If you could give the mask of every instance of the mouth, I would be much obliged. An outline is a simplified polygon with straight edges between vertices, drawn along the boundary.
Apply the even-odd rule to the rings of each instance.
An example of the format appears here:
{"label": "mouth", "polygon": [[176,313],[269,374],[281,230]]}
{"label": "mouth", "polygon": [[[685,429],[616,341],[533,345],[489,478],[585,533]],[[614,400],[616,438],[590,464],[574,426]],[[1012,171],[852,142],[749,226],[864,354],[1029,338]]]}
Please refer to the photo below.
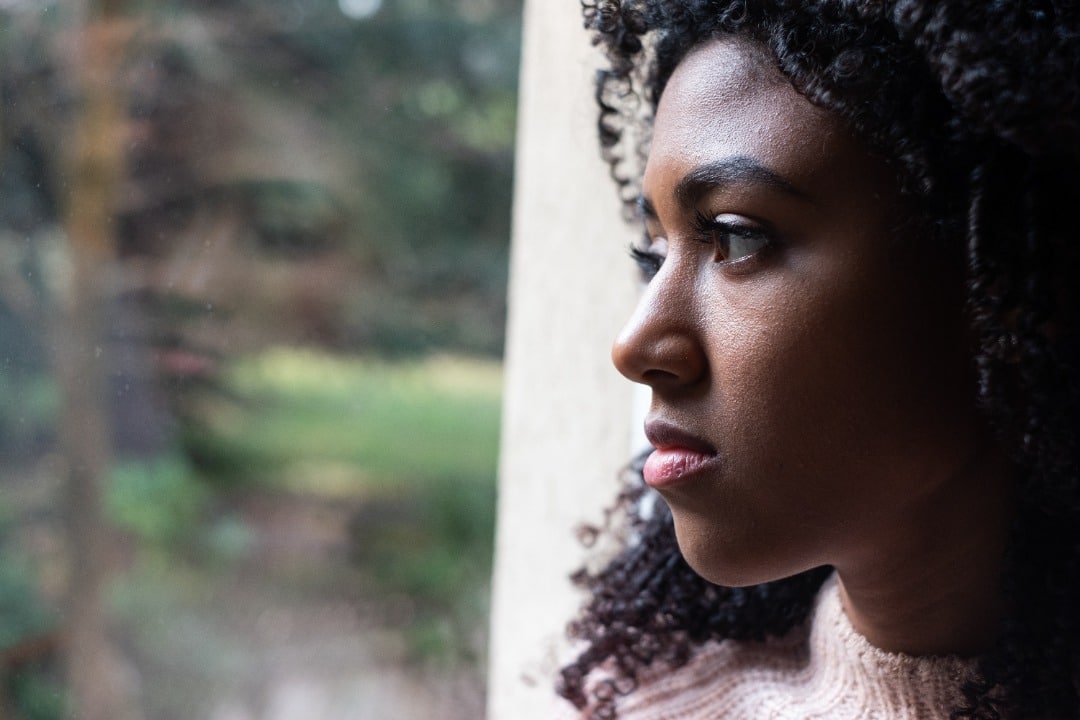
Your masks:
{"label": "mouth", "polygon": [[221,360],[220,354],[205,348],[198,348],[183,342],[175,342],[157,345],[153,350],[154,361],[159,371],[163,377],[175,379],[194,378],[208,378],[217,374]]}
{"label": "mouth", "polygon": [[114,335],[111,339],[116,350],[129,356],[128,364],[131,369],[144,374],[149,373],[167,383],[189,380],[205,380],[214,378],[219,374],[224,357],[220,351],[188,340],[177,331],[165,336],[147,334],[120,336]]}
{"label": "mouth", "polygon": [[118,323],[112,334],[112,341],[119,347],[135,353],[142,363],[148,364],[161,380],[168,382],[209,380],[219,374],[224,355],[217,341],[224,330],[219,326],[222,318],[208,312],[206,304],[165,294],[144,290],[125,293],[119,297]]}
{"label": "mouth", "polygon": [[696,472],[717,459],[718,455],[716,450],[710,443],[666,422],[655,420],[646,422],[645,431],[646,436],[655,449],[648,457],[643,468],[643,476],[646,484],[658,490],[672,487],[688,479]]}

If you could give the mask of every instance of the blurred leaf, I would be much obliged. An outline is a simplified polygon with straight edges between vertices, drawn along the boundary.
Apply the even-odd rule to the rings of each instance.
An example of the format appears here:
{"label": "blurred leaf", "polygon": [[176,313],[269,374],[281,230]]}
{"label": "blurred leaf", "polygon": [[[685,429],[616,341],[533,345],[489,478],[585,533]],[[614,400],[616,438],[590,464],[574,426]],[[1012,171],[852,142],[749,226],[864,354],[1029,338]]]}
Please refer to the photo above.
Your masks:
{"label": "blurred leaf", "polygon": [[210,498],[209,490],[194,477],[187,461],[177,455],[159,458],[126,461],[113,470],[104,499],[105,511],[116,526],[131,533],[144,542],[159,546],[184,541],[199,530],[204,511]]}

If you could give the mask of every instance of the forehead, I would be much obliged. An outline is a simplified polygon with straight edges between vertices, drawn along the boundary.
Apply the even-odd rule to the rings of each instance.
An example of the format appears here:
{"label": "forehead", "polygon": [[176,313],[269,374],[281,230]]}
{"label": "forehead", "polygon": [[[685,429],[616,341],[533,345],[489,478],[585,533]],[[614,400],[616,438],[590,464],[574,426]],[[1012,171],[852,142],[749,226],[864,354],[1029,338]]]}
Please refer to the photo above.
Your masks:
{"label": "forehead", "polygon": [[690,52],[677,67],[665,89],[658,106],[644,182],[645,195],[650,197],[663,180],[657,171],[688,168],[724,157],[743,157],[753,159],[793,181],[812,182],[825,163],[838,160],[836,154],[851,150],[841,119],[815,106],[802,96],[780,72],[766,49],[743,39],[723,38],[708,42]]}

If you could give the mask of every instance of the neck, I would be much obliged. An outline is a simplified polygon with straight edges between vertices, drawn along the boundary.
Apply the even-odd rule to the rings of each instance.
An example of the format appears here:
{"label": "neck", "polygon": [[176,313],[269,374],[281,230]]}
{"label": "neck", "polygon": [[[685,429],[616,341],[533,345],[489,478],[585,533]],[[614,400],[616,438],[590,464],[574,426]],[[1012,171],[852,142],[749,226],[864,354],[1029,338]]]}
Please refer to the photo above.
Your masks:
{"label": "neck", "polygon": [[973,655],[989,650],[997,636],[1004,611],[1001,584],[1010,520],[1011,473],[1007,461],[997,452],[987,452],[971,463],[957,482],[944,483],[940,491],[906,510],[883,537],[879,537],[847,562],[837,564],[843,606],[854,628],[872,644],[885,651],[919,655]]}

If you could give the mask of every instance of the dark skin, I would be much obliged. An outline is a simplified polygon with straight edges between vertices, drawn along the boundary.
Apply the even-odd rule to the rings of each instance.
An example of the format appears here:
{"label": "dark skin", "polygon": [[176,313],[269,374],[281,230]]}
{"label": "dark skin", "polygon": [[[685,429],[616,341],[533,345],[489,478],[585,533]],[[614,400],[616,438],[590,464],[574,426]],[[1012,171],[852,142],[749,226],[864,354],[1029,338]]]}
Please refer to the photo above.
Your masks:
{"label": "dark skin", "polygon": [[916,654],[977,653],[993,643],[1001,613],[999,583],[1009,518],[1010,468],[976,410],[963,312],[961,250],[918,230],[892,171],[853,137],[838,118],[812,105],[780,75],[764,50],[739,40],[719,40],[695,49],[679,64],[660,101],[642,189],[648,252],[660,266],[612,352],[621,373],[653,390],[645,432],[658,450],[646,465],[645,480],[658,489],[672,509],[679,546],[694,570],[716,584],[752,585],[828,564],[838,569],[845,608],[856,629],[881,649]]}

